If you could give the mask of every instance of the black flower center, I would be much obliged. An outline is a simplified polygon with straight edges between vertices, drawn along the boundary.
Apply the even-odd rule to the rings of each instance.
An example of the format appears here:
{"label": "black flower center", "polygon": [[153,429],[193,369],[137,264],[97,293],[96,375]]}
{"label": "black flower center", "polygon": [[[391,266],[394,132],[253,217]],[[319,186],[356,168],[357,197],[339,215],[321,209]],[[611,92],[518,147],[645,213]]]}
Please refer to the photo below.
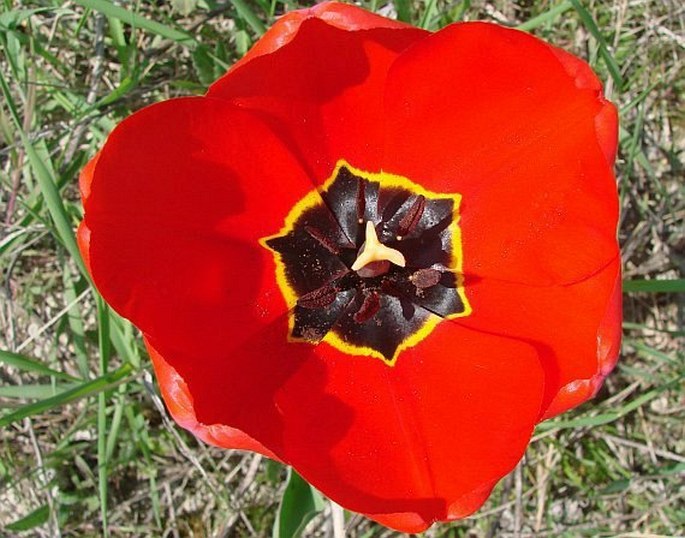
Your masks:
{"label": "black flower center", "polygon": [[347,354],[376,356],[393,365],[400,352],[424,339],[442,319],[467,315],[471,312],[462,287],[460,230],[457,226],[459,195],[432,193],[404,178],[387,174],[366,174],[342,162],[321,190],[313,191],[292,209],[281,232],[263,240],[264,245],[275,253],[279,285],[290,308],[290,339],[315,344],[325,341]]}

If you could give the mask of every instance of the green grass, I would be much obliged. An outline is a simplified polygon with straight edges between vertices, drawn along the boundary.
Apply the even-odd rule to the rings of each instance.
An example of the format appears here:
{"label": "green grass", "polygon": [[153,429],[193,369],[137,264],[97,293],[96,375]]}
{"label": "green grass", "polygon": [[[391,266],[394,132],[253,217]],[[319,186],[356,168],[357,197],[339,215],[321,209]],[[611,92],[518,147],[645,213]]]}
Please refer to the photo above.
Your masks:
{"label": "green grass", "polygon": [[[313,515],[305,534],[323,533],[341,513],[291,476],[287,486],[285,469],[259,456],[205,447],[170,421],[155,390],[145,352],[135,328],[112,312],[92,289],[77,250],[73,231],[81,215],[76,176],[116,123],[138,108],[170,97],[200,93],[251,45],[280,12],[297,4],[263,0],[133,2],[94,0],[16,2],[0,0],[0,269],[0,535],[53,536],[163,536],[270,536],[277,517],[281,537]],[[622,114],[618,168],[622,210],[620,238],[623,249],[625,333],[622,359],[596,400],[539,427],[522,466],[502,481],[484,508],[467,520],[433,528],[428,536],[677,536],[685,527],[683,411],[685,260],[685,102],[685,9],[678,0],[504,0],[495,1],[396,0],[396,14],[403,20],[434,30],[457,20],[489,20],[522,28],[590,60]],[[354,514],[344,514],[349,536],[390,536],[394,534]],[[363,3],[378,10],[387,4],[377,0]]]}

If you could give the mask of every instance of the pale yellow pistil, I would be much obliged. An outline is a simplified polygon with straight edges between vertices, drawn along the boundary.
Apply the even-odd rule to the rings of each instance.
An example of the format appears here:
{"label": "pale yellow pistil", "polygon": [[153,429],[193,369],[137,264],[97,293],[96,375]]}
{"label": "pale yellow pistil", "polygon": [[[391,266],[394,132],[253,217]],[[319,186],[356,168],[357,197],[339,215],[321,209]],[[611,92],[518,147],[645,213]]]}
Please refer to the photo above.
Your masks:
{"label": "pale yellow pistil", "polygon": [[401,267],[405,267],[406,263],[405,259],[402,253],[395,249],[389,248],[380,242],[377,236],[374,224],[370,221],[367,221],[365,231],[365,242],[360,251],[357,258],[352,266],[352,270],[357,271],[372,263],[387,261]]}

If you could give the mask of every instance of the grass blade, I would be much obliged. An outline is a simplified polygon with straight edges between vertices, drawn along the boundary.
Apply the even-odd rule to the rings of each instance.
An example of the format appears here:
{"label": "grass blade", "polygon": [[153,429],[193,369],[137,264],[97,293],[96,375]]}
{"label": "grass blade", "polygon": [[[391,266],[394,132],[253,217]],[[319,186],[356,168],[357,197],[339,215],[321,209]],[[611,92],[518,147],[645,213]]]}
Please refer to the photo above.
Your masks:
{"label": "grass blade", "polygon": [[8,85],[4,77],[0,71],[0,88],[19,134],[31,167],[34,171],[49,212],[55,225],[56,234],[76,263],[83,274],[89,279],[89,277],[78,248],[70,219],[62,202],[56,183],[48,169],[30,141],[28,136],[24,131]]}
{"label": "grass blade", "polygon": [[279,507],[273,531],[273,538],[295,538],[300,536],[304,528],[313,517],[324,508],[324,502],[321,495],[291,468],[289,468],[287,484]]}
{"label": "grass blade", "polygon": [[411,2],[408,0],[395,0],[394,3],[397,12],[397,16],[398,20],[405,22],[411,23]]}
{"label": "grass blade", "polygon": [[39,361],[20,354],[4,350],[0,350],[0,362],[22,370],[50,376],[67,381],[78,381],[79,379],[66,373],[55,370],[46,366]]}
{"label": "grass blade", "polygon": [[626,293],[638,292],[657,293],[685,293],[685,279],[654,280],[640,279],[636,279],[634,280],[628,280],[623,282],[623,292]]}
{"label": "grass blade", "polygon": [[660,395],[664,391],[679,385],[682,381],[682,376],[661,386],[647,392],[639,396],[617,410],[612,412],[590,416],[585,416],[563,421],[550,421],[541,423],[537,426],[537,430],[541,432],[553,429],[568,429],[599,426],[611,423],[619,419]]}
{"label": "grass blade", "polygon": [[157,22],[146,18],[121,7],[117,6],[106,0],[74,0],[75,3],[102,13],[107,16],[115,18],[126,24],[145,30],[190,48],[194,48],[197,44],[196,40],[189,34]]}
{"label": "grass blade", "polygon": [[259,37],[266,32],[266,26],[252,10],[243,0],[231,0],[232,4],[238,13]]}
{"label": "grass blade", "polygon": [[68,384],[30,384],[18,385],[0,386],[0,397],[8,398],[31,399],[43,399],[55,396],[74,387],[73,383]]}
{"label": "grass blade", "polygon": [[[107,402],[106,395],[104,391],[98,393],[98,404],[97,425],[98,435],[97,448],[98,470],[98,487],[101,517],[102,533],[105,538],[109,537],[107,504],[108,482],[107,433]],[[110,343],[109,318],[109,308],[101,297],[97,297],[99,358],[101,376],[107,376],[111,348]]]}
{"label": "grass blade", "polygon": [[606,65],[610,75],[620,91],[624,87],[624,82],[618,64],[609,51],[608,44],[599,29],[591,14],[582,6],[578,0],[569,0],[581,19],[587,29],[597,41],[599,48],[599,53]]}
{"label": "grass blade", "polygon": [[569,0],[565,0],[565,1],[551,8],[545,12],[540,14],[517,26],[517,29],[524,31],[529,31],[552,21],[565,12],[573,7]]}
{"label": "grass blade", "polygon": [[0,419],[0,427],[5,427],[15,422],[34,415],[45,412],[53,408],[61,406],[79,399],[97,394],[110,389],[129,377],[133,370],[133,366],[127,363],[116,370],[108,374],[82,384],[72,389],[52,397],[22,407],[13,412],[3,415]]}
{"label": "grass blade", "polygon": [[73,346],[76,362],[81,377],[86,378],[90,377],[88,362],[88,353],[86,345],[86,334],[78,298],[79,294],[76,283],[72,277],[68,265],[64,262],[63,270],[64,300],[67,305],[72,305],[66,315],[68,325],[69,329],[68,333]]}
{"label": "grass blade", "polygon": [[436,0],[426,0],[425,5],[425,10],[418,27],[425,29],[430,29],[434,18],[437,13],[436,4],[437,6]]}
{"label": "grass blade", "polygon": [[119,386],[117,394],[115,397],[115,407],[106,441],[105,459],[107,462],[111,461],[116,447],[125,405],[127,404],[126,400],[127,384],[124,383]]}

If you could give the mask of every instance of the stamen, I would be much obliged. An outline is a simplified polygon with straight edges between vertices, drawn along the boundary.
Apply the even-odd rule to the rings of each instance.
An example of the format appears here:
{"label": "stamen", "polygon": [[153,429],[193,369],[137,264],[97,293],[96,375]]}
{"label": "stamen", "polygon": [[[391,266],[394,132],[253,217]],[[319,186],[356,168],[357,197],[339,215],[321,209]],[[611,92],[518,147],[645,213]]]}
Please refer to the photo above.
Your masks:
{"label": "stamen", "polygon": [[420,220],[424,211],[426,204],[426,200],[423,195],[419,195],[415,200],[409,210],[399,222],[397,236],[398,240],[412,232]]}
{"label": "stamen", "polygon": [[336,287],[330,284],[327,284],[301,296],[297,300],[297,305],[309,309],[318,309],[323,308],[333,303],[336,298],[338,291]]}
{"label": "stamen", "polygon": [[356,202],[357,215],[359,224],[362,224],[364,220],[366,207],[365,193],[366,181],[360,178],[358,181],[358,186]]}
{"label": "stamen", "polygon": [[382,261],[388,261],[400,267],[405,267],[406,263],[404,256],[400,251],[388,247],[382,244],[378,239],[373,222],[367,221],[366,227],[365,242],[357,258],[352,266],[352,270],[357,271],[369,264],[373,262]]}
{"label": "stamen", "polygon": [[417,271],[410,276],[409,279],[416,287],[422,289],[434,286],[439,282],[442,276],[442,272],[438,270],[430,268],[425,268]]}
{"label": "stamen", "polygon": [[319,230],[318,229],[308,225],[305,225],[305,231],[331,253],[336,255],[339,254],[339,250],[332,240]]}
{"label": "stamen", "polygon": [[380,309],[380,299],[378,293],[374,290],[369,293],[364,293],[364,300],[358,311],[354,314],[353,318],[355,322],[361,324],[373,318]]}

